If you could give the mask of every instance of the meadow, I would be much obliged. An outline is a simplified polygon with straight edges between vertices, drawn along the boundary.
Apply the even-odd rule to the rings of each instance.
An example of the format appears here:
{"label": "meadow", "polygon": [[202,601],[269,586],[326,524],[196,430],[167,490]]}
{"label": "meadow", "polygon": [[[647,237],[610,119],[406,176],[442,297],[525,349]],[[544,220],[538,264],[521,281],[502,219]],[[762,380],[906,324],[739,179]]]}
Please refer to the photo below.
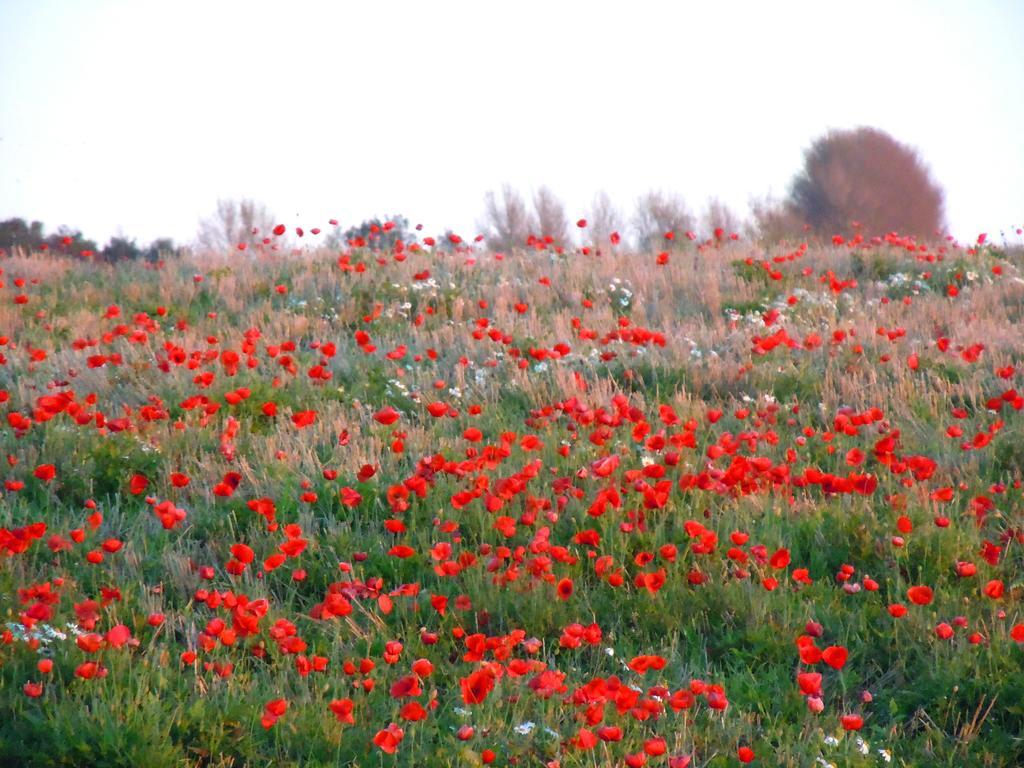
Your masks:
{"label": "meadow", "polygon": [[1024,763],[1024,517],[1022,513],[1024,254],[988,240],[920,242],[895,235],[769,243],[725,235],[692,241],[679,234],[649,254],[606,243],[560,251],[542,243],[502,255],[462,241],[275,252],[249,249],[112,265],[56,254],[19,254],[0,260],[0,455],[6,457],[0,508],[0,764],[6,766],[670,766],[1018,766]]}

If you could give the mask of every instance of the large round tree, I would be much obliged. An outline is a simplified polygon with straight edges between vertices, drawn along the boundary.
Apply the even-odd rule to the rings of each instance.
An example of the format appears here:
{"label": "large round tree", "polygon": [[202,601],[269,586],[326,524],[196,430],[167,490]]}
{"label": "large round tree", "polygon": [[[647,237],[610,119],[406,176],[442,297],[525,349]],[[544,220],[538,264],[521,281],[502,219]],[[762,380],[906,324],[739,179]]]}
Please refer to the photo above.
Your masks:
{"label": "large round tree", "polygon": [[862,127],[857,129],[832,131],[817,139],[805,153],[804,167],[794,180],[790,191],[789,208],[818,232],[826,235],[849,232],[854,222],[860,222],[864,231],[875,234],[893,231],[908,235],[931,236],[944,229],[944,195],[915,150],[876,128]]}

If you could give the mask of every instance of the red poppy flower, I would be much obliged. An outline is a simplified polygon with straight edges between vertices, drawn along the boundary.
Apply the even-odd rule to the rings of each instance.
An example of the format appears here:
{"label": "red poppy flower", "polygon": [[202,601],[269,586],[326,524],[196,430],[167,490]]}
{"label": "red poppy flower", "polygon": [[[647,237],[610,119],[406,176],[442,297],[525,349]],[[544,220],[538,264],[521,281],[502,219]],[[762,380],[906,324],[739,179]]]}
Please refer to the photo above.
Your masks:
{"label": "red poppy flower", "polygon": [[387,728],[377,732],[373,738],[373,743],[383,752],[387,754],[395,754],[400,743],[404,737],[404,731],[393,722]]}
{"label": "red poppy flower", "polygon": [[328,706],[339,722],[353,725],[355,721],[353,716],[354,704],[350,698],[332,700]]}
{"label": "red poppy flower", "polygon": [[568,578],[563,578],[557,583],[556,590],[559,599],[563,600],[568,600],[572,595],[574,587],[573,581]]}
{"label": "red poppy flower", "polygon": [[1000,580],[990,580],[985,586],[983,590],[984,594],[991,599],[1000,599],[1004,593],[1004,583]]}
{"label": "red poppy flower", "polygon": [[403,698],[412,698],[420,696],[423,692],[419,678],[414,675],[411,675],[400,678],[392,684],[390,691],[391,696],[398,699]]}
{"label": "red poppy flower", "polygon": [[772,555],[769,561],[771,567],[778,569],[784,569],[790,564],[790,554],[789,549],[781,548]]}
{"label": "red poppy flower", "polygon": [[863,719],[860,715],[852,714],[848,714],[841,717],[841,724],[844,729],[848,731],[857,731],[861,729],[863,725]]}
{"label": "red poppy flower", "polygon": [[822,676],[820,673],[810,672],[802,672],[797,674],[797,681],[802,694],[812,696],[820,695],[822,690],[821,686]]}
{"label": "red poppy flower", "polygon": [[494,673],[489,669],[485,668],[475,671],[460,681],[460,685],[463,702],[467,704],[480,704],[485,700],[493,689],[495,684]]}
{"label": "red poppy flower", "polygon": [[375,413],[373,417],[375,421],[386,426],[390,426],[400,419],[400,413],[390,406],[386,406]]}
{"label": "red poppy flower", "polygon": [[145,491],[148,486],[148,480],[144,475],[136,473],[131,478],[129,484],[129,491],[134,495],[139,495]]}
{"label": "red poppy flower", "polygon": [[304,428],[313,424],[316,420],[317,412],[313,410],[307,410],[294,413],[291,418],[292,421],[296,428]]}
{"label": "red poppy flower", "polygon": [[927,586],[912,586],[907,591],[907,597],[914,605],[927,605],[931,603],[933,598],[933,590]]}
{"label": "red poppy flower", "polygon": [[848,652],[846,648],[842,646],[831,646],[822,651],[821,658],[824,662],[835,669],[841,669],[846,663],[848,656]]}

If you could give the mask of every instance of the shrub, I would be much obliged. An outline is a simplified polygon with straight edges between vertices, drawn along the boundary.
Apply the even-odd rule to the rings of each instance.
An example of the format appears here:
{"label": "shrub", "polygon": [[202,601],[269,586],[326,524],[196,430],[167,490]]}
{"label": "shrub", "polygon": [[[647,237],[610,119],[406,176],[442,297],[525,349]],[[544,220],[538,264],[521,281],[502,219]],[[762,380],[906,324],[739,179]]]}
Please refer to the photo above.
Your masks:
{"label": "shrub", "polygon": [[909,235],[930,236],[944,228],[944,195],[915,150],[878,129],[862,127],[853,130],[832,131],[817,139],[805,153],[804,167],[792,183],[788,207],[820,234],[828,235],[850,231],[856,221],[874,235],[894,231]]}

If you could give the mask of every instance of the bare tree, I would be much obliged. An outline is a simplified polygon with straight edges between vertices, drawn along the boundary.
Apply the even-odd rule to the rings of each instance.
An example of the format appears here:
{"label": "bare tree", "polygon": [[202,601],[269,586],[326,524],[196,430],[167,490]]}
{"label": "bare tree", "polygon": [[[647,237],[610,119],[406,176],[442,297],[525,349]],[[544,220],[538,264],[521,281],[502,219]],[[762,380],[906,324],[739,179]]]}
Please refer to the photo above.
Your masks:
{"label": "bare tree", "polygon": [[266,237],[270,237],[275,224],[273,216],[264,205],[248,199],[240,200],[218,199],[215,214],[201,221],[196,240],[198,246],[203,249],[212,250],[223,250],[236,248],[241,243],[248,245],[259,243]]}
{"label": "bare tree", "polygon": [[749,203],[751,217],[746,228],[748,235],[753,239],[760,239],[770,243],[801,238],[805,236],[805,223],[798,213],[787,203],[769,196],[762,198],[752,198]]}
{"label": "bare tree", "polygon": [[636,234],[637,245],[640,250],[651,250],[661,248],[666,242],[663,237],[671,231],[675,238],[672,242],[677,242],[694,227],[693,217],[681,196],[653,190],[638,198],[632,226]]}
{"label": "bare tree", "polygon": [[851,130],[830,132],[816,140],[805,154],[804,167],[792,184],[789,206],[818,232],[825,235],[849,232],[854,221],[859,221],[867,232],[878,233],[892,231],[923,236],[932,236],[944,228],[944,195],[915,150],[897,141],[879,129],[864,127]]}
{"label": "bare tree", "polygon": [[566,246],[569,241],[569,222],[562,203],[547,186],[542,186],[534,194],[533,199],[534,215],[533,226],[535,230],[533,234],[541,238],[551,237],[555,246]]}
{"label": "bare tree", "polygon": [[587,228],[592,242],[598,247],[605,248],[609,246],[610,237],[613,232],[622,231],[624,223],[620,212],[615,206],[606,192],[602,190],[595,195],[592,203],[587,213]]}
{"label": "bare tree", "polygon": [[484,234],[489,249],[498,251],[524,247],[530,234],[531,224],[525,201],[519,193],[506,183],[502,186],[500,200],[494,191],[488,191],[485,196],[484,220],[477,225]]}
{"label": "bare tree", "polygon": [[714,236],[715,231],[721,231],[727,236],[732,233],[738,232],[741,226],[741,220],[729,206],[722,202],[716,197],[711,197],[707,202],[701,221],[701,229],[706,236]]}

